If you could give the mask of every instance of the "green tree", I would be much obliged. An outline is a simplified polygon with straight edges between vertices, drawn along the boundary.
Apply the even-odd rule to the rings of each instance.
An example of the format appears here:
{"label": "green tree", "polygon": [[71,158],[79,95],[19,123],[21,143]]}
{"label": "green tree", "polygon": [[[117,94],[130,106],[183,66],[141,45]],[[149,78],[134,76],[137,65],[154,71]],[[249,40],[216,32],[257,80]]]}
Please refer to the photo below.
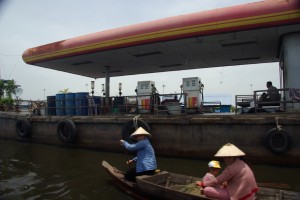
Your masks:
{"label": "green tree", "polygon": [[2,106],[4,106],[4,109],[6,111],[10,110],[12,107],[14,103],[14,99],[13,99],[12,95],[16,93],[16,91],[15,91],[17,87],[14,80],[8,80],[5,82],[2,80],[0,80],[0,99],[1,111],[3,108]]}
{"label": "green tree", "polygon": [[5,86],[4,82],[1,80],[0,81],[0,99],[3,98],[4,94]]}
{"label": "green tree", "polygon": [[7,84],[5,86],[6,95],[8,98],[12,98],[12,95],[16,93],[16,89],[17,87],[14,80],[7,80]]}
{"label": "green tree", "polygon": [[69,88],[67,88],[62,90],[61,90],[57,93],[61,93],[65,94],[69,92]]}
{"label": "green tree", "polygon": [[235,107],[231,105],[230,110],[231,112],[235,112]]}
{"label": "green tree", "polygon": [[5,82],[2,80],[0,80],[0,99],[5,97],[12,98],[12,95],[15,94],[16,91],[15,91],[17,87],[14,80],[8,80]]}

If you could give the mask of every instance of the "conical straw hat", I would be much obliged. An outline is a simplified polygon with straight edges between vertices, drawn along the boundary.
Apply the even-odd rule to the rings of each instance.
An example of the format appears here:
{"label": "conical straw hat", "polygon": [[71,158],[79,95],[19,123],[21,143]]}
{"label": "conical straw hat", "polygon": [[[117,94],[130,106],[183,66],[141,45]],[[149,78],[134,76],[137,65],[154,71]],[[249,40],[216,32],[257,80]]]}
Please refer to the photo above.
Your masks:
{"label": "conical straw hat", "polygon": [[136,138],[134,137],[142,135],[146,136],[151,137],[151,134],[146,131],[146,130],[141,127],[140,127],[133,133],[132,133],[130,137],[132,138]]}
{"label": "conical straw hat", "polygon": [[215,154],[215,157],[234,157],[245,156],[246,154],[234,145],[230,143],[225,144],[221,149],[220,147],[219,151]]}

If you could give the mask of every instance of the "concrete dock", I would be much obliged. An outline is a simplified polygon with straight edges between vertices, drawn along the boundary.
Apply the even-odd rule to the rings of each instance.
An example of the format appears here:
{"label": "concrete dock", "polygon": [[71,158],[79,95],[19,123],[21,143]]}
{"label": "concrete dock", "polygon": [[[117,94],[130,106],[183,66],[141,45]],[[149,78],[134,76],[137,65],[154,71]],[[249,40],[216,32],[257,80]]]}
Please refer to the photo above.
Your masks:
{"label": "concrete dock", "polygon": [[[245,152],[250,162],[258,164],[269,164],[289,166],[300,166],[300,113],[257,113],[259,114],[231,115],[220,115],[216,114],[210,115],[180,115],[176,116],[164,115],[140,115],[137,121],[143,121],[142,125],[146,125],[149,128],[152,135],[151,141],[157,155],[162,156],[195,159],[211,159],[219,148],[227,143],[233,143]],[[132,126],[135,115],[129,115],[125,116],[119,115],[87,116],[39,116],[19,115],[15,113],[0,112],[0,138],[5,139],[77,148],[81,148],[112,152],[124,152],[118,141],[123,137],[131,135],[130,130],[135,127],[123,127],[126,126]],[[30,128],[19,125],[20,120],[27,120]],[[18,133],[28,131],[28,135],[23,136]],[[68,140],[61,140],[65,136]],[[70,140],[69,133],[73,134]]]}

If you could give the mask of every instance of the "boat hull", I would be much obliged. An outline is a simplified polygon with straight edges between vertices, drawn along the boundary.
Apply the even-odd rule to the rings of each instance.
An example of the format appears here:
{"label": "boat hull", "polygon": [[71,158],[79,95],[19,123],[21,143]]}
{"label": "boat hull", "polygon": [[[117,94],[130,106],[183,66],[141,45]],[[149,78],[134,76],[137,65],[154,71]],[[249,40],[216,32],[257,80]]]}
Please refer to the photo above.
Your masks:
{"label": "boat hull", "polygon": [[[136,179],[136,183],[130,182],[125,180],[122,172],[115,168],[105,161],[102,161],[102,166],[112,178],[118,187],[122,189],[122,190],[138,199],[153,199],[176,200],[203,200],[212,199],[205,197],[200,191],[200,187],[199,189],[194,182],[202,180],[200,179],[202,178],[185,175],[172,173],[171,172],[163,171],[151,176],[146,175],[142,176],[138,176]],[[257,200],[263,200],[267,199],[271,200],[280,199],[300,199],[300,193],[281,189],[268,188],[264,187],[259,187],[256,197]],[[193,191],[189,190],[181,190],[187,187],[193,186]]]}

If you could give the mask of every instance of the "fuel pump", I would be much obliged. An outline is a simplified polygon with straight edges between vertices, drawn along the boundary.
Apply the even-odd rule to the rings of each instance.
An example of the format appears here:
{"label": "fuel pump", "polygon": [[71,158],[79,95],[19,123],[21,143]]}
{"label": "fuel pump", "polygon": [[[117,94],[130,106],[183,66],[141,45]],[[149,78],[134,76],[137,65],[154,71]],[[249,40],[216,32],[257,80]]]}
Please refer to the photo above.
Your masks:
{"label": "fuel pump", "polygon": [[152,105],[151,104],[151,98],[153,94],[154,93],[156,92],[155,83],[152,81],[138,81],[137,87],[137,91],[138,107],[139,113],[150,113]]}
{"label": "fuel pump", "polygon": [[192,77],[190,78],[183,78],[183,83],[182,88],[183,92],[185,95],[185,104],[186,112],[193,112],[193,113],[197,112],[197,113],[201,110],[203,103],[203,94],[204,84],[202,84],[201,79],[198,77]]}

